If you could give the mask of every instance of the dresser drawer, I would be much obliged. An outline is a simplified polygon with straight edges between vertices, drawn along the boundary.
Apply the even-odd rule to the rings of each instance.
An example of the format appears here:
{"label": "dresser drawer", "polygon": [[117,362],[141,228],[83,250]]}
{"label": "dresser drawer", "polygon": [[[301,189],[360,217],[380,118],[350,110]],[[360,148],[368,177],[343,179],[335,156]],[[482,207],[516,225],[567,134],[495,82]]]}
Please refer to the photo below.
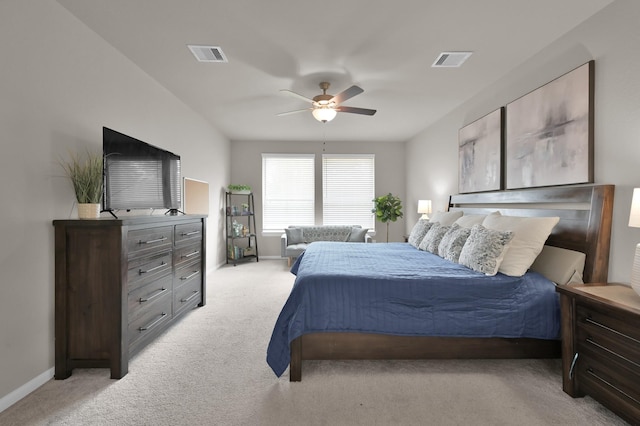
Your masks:
{"label": "dresser drawer", "polygon": [[136,319],[145,312],[144,308],[153,304],[167,294],[170,294],[172,290],[172,277],[170,274],[156,281],[153,281],[130,292],[128,296],[128,307],[129,323]]}
{"label": "dresser drawer", "polygon": [[202,282],[202,278],[201,263],[193,263],[180,267],[175,270],[174,289],[178,289],[177,288],[187,284],[188,282],[193,281]]}
{"label": "dresser drawer", "polygon": [[577,380],[582,391],[595,397],[614,411],[624,411],[628,413],[634,413],[635,418],[640,418],[640,392],[637,385],[639,375],[618,363],[607,360],[601,361],[584,352],[580,354],[577,365]]}
{"label": "dresser drawer", "polygon": [[173,256],[174,267],[178,268],[184,265],[195,263],[200,263],[201,255],[201,245],[197,243],[190,245],[176,248],[174,251],[174,258]]}
{"label": "dresser drawer", "polygon": [[169,251],[152,256],[136,259],[129,262],[129,268],[127,273],[128,281],[128,291],[130,292],[147,283],[158,279],[165,275],[170,275],[172,268],[172,253]]}
{"label": "dresser drawer", "polygon": [[192,222],[194,223],[181,224],[175,225],[175,241],[176,245],[185,244],[190,242],[202,240],[202,222]]}
{"label": "dresser drawer", "polygon": [[137,257],[160,252],[169,249],[173,246],[173,226],[165,226],[163,227],[158,227],[135,230],[130,230],[127,234],[127,241],[128,255],[129,259]]}
{"label": "dresser drawer", "polygon": [[167,292],[154,301],[149,305],[141,307],[137,318],[129,321],[128,331],[129,333],[129,344],[132,345],[147,336],[155,335],[160,332],[172,317],[172,300],[171,293]]}
{"label": "dresser drawer", "polygon": [[195,279],[189,281],[174,291],[174,302],[173,300],[174,315],[177,315],[186,310],[194,307],[202,301],[201,280]]}
{"label": "dresser drawer", "polygon": [[624,316],[613,313],[605,313],[593,307],[579,304],[576,308],[576,327],[578,351],[583,348],[592,349],[595,347],[600,347],[602,351],[608,351],[614,356],[639,364],[635,367],[640,369],[640,331],[632,321],[625,320]]}

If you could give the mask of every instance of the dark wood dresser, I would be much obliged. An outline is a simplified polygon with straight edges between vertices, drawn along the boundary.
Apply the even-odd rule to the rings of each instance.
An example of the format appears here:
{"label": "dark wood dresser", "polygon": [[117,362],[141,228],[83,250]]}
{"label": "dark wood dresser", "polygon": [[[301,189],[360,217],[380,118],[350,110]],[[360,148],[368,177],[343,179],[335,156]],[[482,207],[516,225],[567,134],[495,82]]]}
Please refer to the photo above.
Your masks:
{"label": "dark wood dresser", "polygon": [[55,231],[55,379],[68,378],[74,368],[110,368],[111,378],[118,379],[127,374],[129,358],[154,339],[176,319],[191,309],[205,304],[206,274],[206,216],[184,215],[180,216],[141,216],[116,219],[106,218],[87,220],[53,220]]}
{"label": "dark wood dresser", "polygon": [[573,397],[589,395],[632,424],[640,424],[640,297],[629,287],[616,284],[590,284],[573,286],[558,286],[557,291],[561,294],[562,329],[563,390]]}

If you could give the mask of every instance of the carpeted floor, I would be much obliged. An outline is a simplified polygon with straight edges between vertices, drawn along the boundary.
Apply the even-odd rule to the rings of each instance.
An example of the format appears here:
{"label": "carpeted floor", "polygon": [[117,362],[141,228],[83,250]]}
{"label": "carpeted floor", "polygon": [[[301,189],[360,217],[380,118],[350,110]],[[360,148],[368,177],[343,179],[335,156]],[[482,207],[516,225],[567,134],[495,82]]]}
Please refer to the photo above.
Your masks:
{"label": "carpeted floor", "polygon": [[208,276],[208,301],[205,307],[194,310],[130,361],[129,374],[120,380],[110,380],[107,369],[75,370],[69,380],[51,381],[0,414],[0,425],[355,425],[621,425],[627,424],[589,397],[574,400],[561,390],[560,360],[461,360],[308,362],[303,365],[303,382],[290,384],[287,374],[277,379],[265,362],[266,349],[274,323],[294,281],[284,261],[263,260],[234,267],[226,266]]}

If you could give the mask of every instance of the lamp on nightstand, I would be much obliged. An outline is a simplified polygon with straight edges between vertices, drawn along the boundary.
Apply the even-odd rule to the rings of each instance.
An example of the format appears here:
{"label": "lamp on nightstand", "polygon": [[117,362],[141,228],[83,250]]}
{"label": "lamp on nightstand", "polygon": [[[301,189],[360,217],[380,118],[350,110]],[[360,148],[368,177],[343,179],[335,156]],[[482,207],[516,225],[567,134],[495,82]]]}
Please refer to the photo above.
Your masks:
{"label": "lamp on nightstand", "polygon": [[417,212],[422,214],[421,220],[422,219],[428,220],[429,218],[428,214],[430,214],[432,210],[431,209],[431,200],[420,200],[419,199]]}
{"label": "lamp on nightstand", "polygon": [[[630,227],[640,227],[640,188],[634,188],[630,212],[629,223]],[[636,293],[640,294],[640,244],[637,244],[632,268],[631,279],[631,285]]]}

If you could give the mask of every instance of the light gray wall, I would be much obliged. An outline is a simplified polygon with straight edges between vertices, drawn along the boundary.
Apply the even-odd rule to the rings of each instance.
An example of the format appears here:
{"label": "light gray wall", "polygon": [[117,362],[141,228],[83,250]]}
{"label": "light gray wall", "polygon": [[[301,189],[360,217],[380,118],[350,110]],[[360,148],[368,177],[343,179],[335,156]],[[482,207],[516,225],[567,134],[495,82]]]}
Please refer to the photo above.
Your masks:
{"label": "light gray wall", "polygon": [[[431,198],[439,209],[446,208],[448,194],[456,193],[458,162],[457,134],[460,128],[473,121],[590,60],[595,59],[595,183],[616,184],[609,277],[610,281],[629,282],[632,260],[636,243],[640,242],[640,229],[627,227],[632,188],[640,185],[640,174],[638,170],[640,155],[640,57],[637,53],[640,42],[640,2],[632,0],[618,0],[514,70],[503,76],[496,76],[496,82],[407,143],[407,199]],[[411,211],[406,223],[408,227],[416,221],[417,215]]]}
{"label": "light gray wall", "polygon": [[[316,218],[322,218],[322,183],[321,166],[322,154],[375,154],[375,190],[376,196],[386,194],[390,192],[399,197],[403,200],[403,211],[406,215],[404,161],[404,143],[334,142],[276,142],[232,141],[231,146],[231,183],[238,184],[249,184],[253,189],[257,214],[256,218],[257,230],[262,230],[262,164],[261,153],[311,153],[316,154]],[[259,231],[258,240],[259,256],[280,257],[280,235],[272,236],[263,236]],[[404,218],[390,224],[389,241],[402,241],[405,230]],[[376,221],[376,239],[386,241],[386,225]],[[331,122],[324,125],[330,126]]]}
{"label": "light gray wall", "polygon": [[207,181],[211,184],[211,209],[208,224],[209,237],[207,260],[209,267],[215,267],[225,259],[217,190],[229,180],[229,142],[211,126],[55,2],[44,0],[2,0],[0,4],[0,121],[2,153],[0,159],[1,238],[0,255],[0,404],[4,404],[50,376],[54,362],[54,260],[52,219],[76,218],[74,193],[58,162],[71,151],[102,150],[102,126],[110,127],[181,155],[184,176]]}

